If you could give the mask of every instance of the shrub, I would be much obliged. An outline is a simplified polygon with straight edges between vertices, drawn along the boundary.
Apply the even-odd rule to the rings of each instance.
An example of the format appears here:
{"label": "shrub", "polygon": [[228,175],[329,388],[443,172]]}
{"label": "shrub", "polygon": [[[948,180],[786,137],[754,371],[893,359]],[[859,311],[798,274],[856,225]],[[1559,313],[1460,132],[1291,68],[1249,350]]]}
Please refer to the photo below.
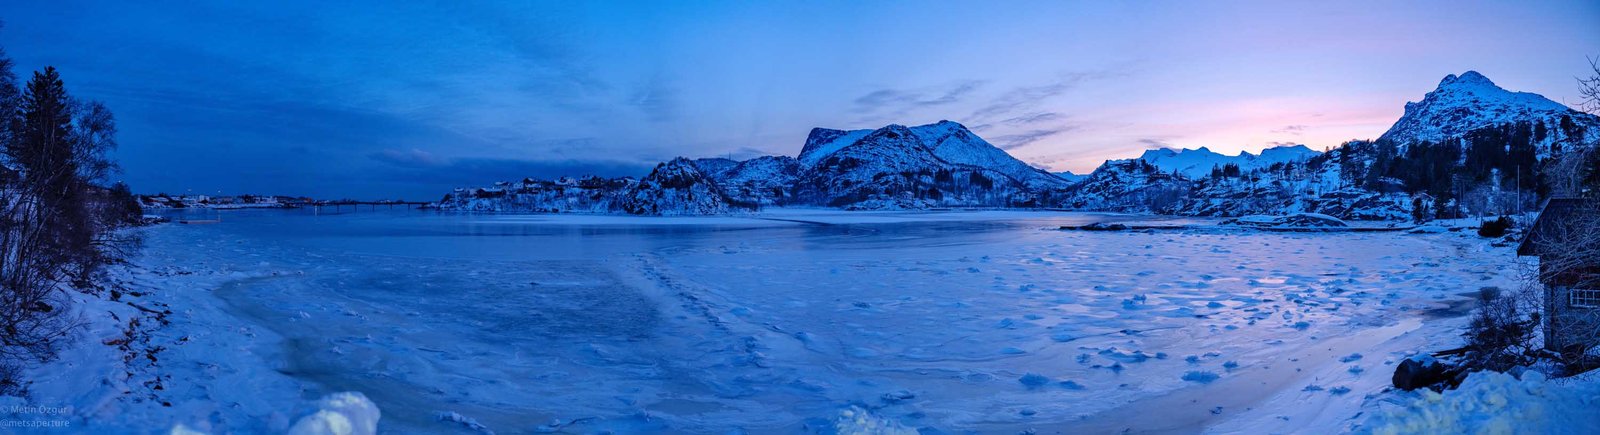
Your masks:
{"label": "shrub", "polygon": [[1501,289],[1494,287],[1485,287],[1479,290],[1476,307],[1466,334],[1467,364],[1470,368],[1504,371],[1517,366],[1524,366],[1533,363],[1537,348],[1534,342],[1534,333],[1540,322],[1537,311],[1525,317],[1519,309],[1519,299],[1501,294]]}
{"label": "shrub", "polygon": [[1478,230],[1478,234],[1483,237],[1492,238],[1502,237],[1513,224],[1512,220],[1505,216],[1500,216],[1494,220],[1482,222]]}

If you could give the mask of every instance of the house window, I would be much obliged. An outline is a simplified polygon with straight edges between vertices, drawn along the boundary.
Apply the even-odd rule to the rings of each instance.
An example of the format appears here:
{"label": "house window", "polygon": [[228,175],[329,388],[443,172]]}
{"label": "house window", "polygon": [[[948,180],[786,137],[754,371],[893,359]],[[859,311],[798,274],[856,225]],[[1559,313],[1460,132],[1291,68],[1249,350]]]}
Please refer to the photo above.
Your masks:
{"label": "house window", "polygon": [[1569,297],[1569,306],[1573,307],[1594,308],[1600,308],[1600,289],[1570,289],[1568,293]]}

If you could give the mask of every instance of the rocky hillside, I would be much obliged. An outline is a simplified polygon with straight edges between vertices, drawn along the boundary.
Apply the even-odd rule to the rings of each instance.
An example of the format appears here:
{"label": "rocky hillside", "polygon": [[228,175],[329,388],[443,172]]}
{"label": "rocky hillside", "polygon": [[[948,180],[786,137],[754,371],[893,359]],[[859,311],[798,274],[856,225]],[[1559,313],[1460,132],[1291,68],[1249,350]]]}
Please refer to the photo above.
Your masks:
{"label": "rocky hillside", "polygon": [[723,189],[711,180],[696,162],[681,157],[658,165],[651,173],[623,195],[617,206],[626,213],[645,215],[701,215],[724,214],[738,208],[750,209],[748,205],[735,206]]}
{"label": "rocky hillside", "polygon": [[590,176],[579,179],[565,177],[555,180],[525,179],[519,182],[500,182],[491,187],[475,188],[457,188],[434,205],[438,209],[464,211],[523,212],[558,213],[610,213],[619,209],[622,195],[638,186],[638,181],[630,177],[610,179]]}
{"label": "rocky hillside", "polygon": [[[744,161],[735,161],[724,159],[701,159],[696,161],[697,165],[722,189],[732,202],[762,206],[770,206],[797,202],[794,197],[793,187],[804,171],[802,166],[796,159],[786,156],[762,156]],[[706,160],[718,160],[707,165]]]}
{"label": "rocky hillside", "polygon": [[1067,188],[1047,193],[1044,202],[1066,209],[1103,211],[1175,213],[1191,190],[1193,182],[1184,176],[1164,169],[1142,159],[1108,161],[1081,181]]}

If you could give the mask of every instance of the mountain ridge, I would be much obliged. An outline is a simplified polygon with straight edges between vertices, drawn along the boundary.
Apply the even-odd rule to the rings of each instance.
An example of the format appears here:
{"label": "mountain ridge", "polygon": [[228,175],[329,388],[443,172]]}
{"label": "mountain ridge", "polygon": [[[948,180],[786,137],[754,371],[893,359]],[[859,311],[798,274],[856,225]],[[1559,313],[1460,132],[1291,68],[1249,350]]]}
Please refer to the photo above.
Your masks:
{"label": "mountain ridge", "polygon": [[1507,91],[1475,71],[1449,75],[1420,101],[1406,103],[1406,113],[1377,140],[1349,142],[1321,153],[1302,145],[1285,145],[1229,156],[1208,149],[1151,149],[1132,159],[1109,160],[1089,174],[1052,174],[1013,157],[959,123],[947,120],[915,126],[892,124],[874,129],[811,128],[797,156],[764,156],[742,161],[721,158],[677,159],[663,163],[642,180],[585,178],[580,183],[500,183],[490,189],[457,189],[436,204],[440,209],[621,213],[657,215],[735,213],[767,206],[822,206],[849,209],[921,209],[947,207],[1054,208],[1217,216],[1315,211],[1345,218],[1399,220],[1429,212],[1439,216],[1496,201],[1502,190],[1532,190],[1543,184],[1542,162],[1558,160],[1600,139],[1600,118],[1568,108],[1536,94]]}

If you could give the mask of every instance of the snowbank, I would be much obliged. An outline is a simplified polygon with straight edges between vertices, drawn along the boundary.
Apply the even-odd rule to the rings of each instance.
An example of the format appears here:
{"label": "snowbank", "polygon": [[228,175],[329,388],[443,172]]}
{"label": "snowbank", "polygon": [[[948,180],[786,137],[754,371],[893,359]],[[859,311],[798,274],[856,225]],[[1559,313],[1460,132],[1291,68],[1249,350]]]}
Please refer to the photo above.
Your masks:
{"label": "snowbank", "polygon": [[851,408],[841,412],[835,423],[836,433],[840,435],[913,435],[919,432],[898,423],[875,415],[866,410],[859,407],[852,406]]}
{"label": "snowbank", "polygon": [[1263,215],[1253,215],[1222,221],[1223,225],[1235,225],[1266,228],[1341,228],[1350,226],[1342,220],[1329,215],[1316,213],[1295,213],[1281,216]]}
{"label": "snowbank", "polygon": [[1500,434],[1519,433],[1600,433],[1600,383],[1592,381],[1574,381],[1563,385],[1547,380],[1539,372],[1527,371],[1520,380],[1508,374],[1489,372],[1474,373],[1457,389],[1439,393],[1423,389],[1417,398],[1401,408],[1382,411],[1363,424],[1359,432],[1375,434],[1490,433]]}
{"label": "snowbank", "polygon": [[377,406],[360,392],[342,392],[329,395],[319,401],[318,411],[297,421],[289,430],[289,435],[368,435],[376,433],[377,424],[381,414]]}
{"label": "snowbank", "polygon": [[[290,435],[374,435],[381,415],[378,407],[363,394],[358,392],[342,392],[325,396],[317,402],[317,411],[300,419],[286,432]],[[174,426],[168,433],[172,435],[203,435],[207,433],[180,423]]]}

